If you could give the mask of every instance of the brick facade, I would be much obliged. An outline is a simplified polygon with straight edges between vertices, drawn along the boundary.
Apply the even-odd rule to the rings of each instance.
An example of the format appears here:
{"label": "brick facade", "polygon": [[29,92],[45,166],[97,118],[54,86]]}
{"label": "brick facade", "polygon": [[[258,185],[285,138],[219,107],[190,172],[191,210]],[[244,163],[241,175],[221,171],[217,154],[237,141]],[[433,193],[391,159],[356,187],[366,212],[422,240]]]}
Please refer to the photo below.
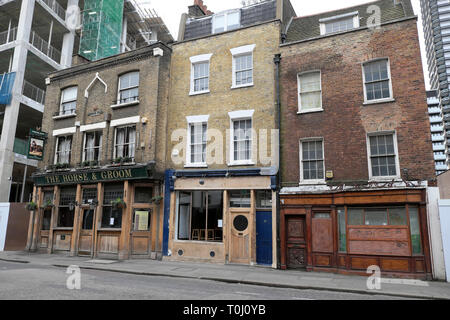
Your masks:
{"label": "brick facade", "polygon": [[[311,137],[322,137],[324,141],[325,161],[325,170],[332,170],[334,174],[333,182],[367,181],[369,178],[366,133],[395,130],[397,134],[400,168],[403,177],[407,180],[434,180],[433,153],[431,148],[425,89],[416,22],[414,18],[405,21],[384,25],[378,30],[365,29],[282,46],[281,79],[282,114],[282,178],[283,186],[299,186],[299,139]],[[394,102],[364,105],[363,80],[362,63],[377,58],[389,58],[390,63]],[[298,95],[297,74],[312,70],[321,70],[323,112],[304,114],[298,114]],[[408,169],[408,177],[404,176],[402,169]]]}

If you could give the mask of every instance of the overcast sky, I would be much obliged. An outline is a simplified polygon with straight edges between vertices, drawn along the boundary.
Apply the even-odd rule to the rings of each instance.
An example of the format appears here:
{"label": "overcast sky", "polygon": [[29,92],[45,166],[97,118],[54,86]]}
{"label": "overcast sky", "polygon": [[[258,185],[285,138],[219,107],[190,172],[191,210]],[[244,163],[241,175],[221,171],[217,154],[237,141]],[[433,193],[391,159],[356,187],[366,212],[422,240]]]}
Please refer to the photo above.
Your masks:
{"label": "overcast sky", "polygon": [[[140,3],[147,7],[153,8],[164,21],[175,39],[177,38],[181,14],[187,12],[188,6],[193,4],[195,0],[136,0]],[[373,0],[290,0],[295,9],[298,16],[303,16],[352,6],[370,2],[373,2]],[[241,7],[241,0],[204,0],[204,4],[207,5],[208,9],[214,12],[218,12],[229,9]],[[428,72],[426,65],[426,59],[424,47],[423,32],[421,23],[420,6],[419,0],[411,0],[414,7],[415,14],[419,16],[419,20],[418,24],[422,53],[422,61],[424,65],[425,83],[428,90],[429,88]]]}

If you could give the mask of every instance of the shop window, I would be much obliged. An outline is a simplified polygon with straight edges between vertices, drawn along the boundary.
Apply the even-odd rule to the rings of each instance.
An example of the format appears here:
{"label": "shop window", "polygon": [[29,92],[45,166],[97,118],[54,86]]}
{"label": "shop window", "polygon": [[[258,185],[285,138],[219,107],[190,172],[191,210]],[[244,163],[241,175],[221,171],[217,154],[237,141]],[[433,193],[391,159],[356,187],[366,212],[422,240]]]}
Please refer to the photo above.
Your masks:
{"label": "shop window", "polygon": [[133,230],[136,231],[150,231],[151,219],[151,212],[148,210],[140,210],[140,209],[134,211],[133,222]]}
{"label": "shop window", "polygon": [[339,243],[339,252],[345,252],[347,251],[346,244],[346,229],[345,212],[345,208],[338,208],[337,211],[338,219],[338,223]]}
{"label": "shop window", "polygon": [[43,213],[42,223],[41,230],[45,231],[50,230],[51,221],[52,211],[51,209],[45,209]]}
{"label": "shop window", "polygon": [[248,190],[238,190],[236,191],[230,191],[229,194],[230,203],[230,207],[239,208],[250,208],[251,206],[251,200],[250,191]]}
{"label": "shop window", "polygon": [[406,207],[391,207],[389,208],[348,208],[348,225],[359,226],[363,225],[372,226],[406,226],[407,224]]}
{"label": "shop window", "polygon": [[64,228],[73,228],[74,216],[74,209],[76,197],[76,188],[71,187],[69,188],[61,188],[58,212],[57,227]]}
{"label": "shop window", "polygon": [[120,229],[122,222],[122,208],[116,208],[112,206],[111,202],[119,198],[123,200],[123,194],[124,196],[123,188],[123,184],[119,184],[117,185],[113,184],[111,185],[106,185],[104,189],[104,196],[102,216],[102,221],[101,228],[107,228]]}
{"label": "shop window", "polygon": [[178,240],[205,241],[212,241],[221,242],[223,237],[223,191],[196,191],[192,192],[179,192],[178,220]]}
{"label": "shop window", "polygon": [[272,191],[270,190],[259,190],[261,191],[256,191],[256,208],[259,209],[272,209]]}
{"label": "shop window", "polygon": [[409,210],[410,228],[411,236],[412,248],[413,254],[422,254],[422,247],[420,229],[419,214],[418,207],[410,206],[409,205]]}
{"label": "shop window", "polygon": [[149,203],[152,201],[153,193],[153,188],[151,187],[135,187],[134,200],[135,203]]}

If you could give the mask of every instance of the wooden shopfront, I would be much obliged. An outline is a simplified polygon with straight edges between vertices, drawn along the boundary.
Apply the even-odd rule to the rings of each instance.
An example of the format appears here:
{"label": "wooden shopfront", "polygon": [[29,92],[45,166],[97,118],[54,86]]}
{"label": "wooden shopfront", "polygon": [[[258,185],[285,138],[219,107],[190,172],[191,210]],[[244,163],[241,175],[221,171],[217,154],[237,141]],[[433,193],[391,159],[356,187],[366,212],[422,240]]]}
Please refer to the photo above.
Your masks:
{"label": "wooden shopfront", "polygon": [[281,269],[298,268],[310,271],[326,271],[346,274],[351,273],[366,275],[367,268],[374,265],[380,267],[383,276],[427,279],[431,279],[431,269],[426,207],[426,193],[424,189],[402,189],[398,190],[387,190],[344,192],[313,194],[281,194],[280,234],[281,238]]}
{"label": "wooden shopfront", "polygon": [[37,194],[38,208],[34,215],[34,226],[30,241],[32,250],[36,250],[52,253],[117,259],[140,258],[155,258],[161,251],[163,205],[161,201],[161,181],[155,178],[153,172],[146,167],[135,167],[133,168],[118,168],[78,173],[57,173],[35,176]]}

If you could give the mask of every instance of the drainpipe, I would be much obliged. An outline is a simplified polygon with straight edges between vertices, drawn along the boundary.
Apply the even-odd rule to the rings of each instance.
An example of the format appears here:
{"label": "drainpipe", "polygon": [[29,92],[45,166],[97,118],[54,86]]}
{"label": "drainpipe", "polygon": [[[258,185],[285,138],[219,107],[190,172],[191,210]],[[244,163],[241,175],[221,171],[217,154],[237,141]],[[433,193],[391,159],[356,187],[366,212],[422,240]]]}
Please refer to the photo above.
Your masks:
{"label": "drainpipe", "polygon": [[277,117],[277,127],[279,131],[278,140],[278,161],[277,184],[277,190],[276,197],[277,201],[276,205],[277,211],[276,215],[277,231],[277,268],[280,268],[280,259],[281,255],[280,250],[281,246],[280,239],[280,195],[279,193],[281,189],[281,159],[282,155],[281,150],[281,113],[280,90],[280,72],[281,54],[275,54],[274,60],[275,66],[276,99]]}

